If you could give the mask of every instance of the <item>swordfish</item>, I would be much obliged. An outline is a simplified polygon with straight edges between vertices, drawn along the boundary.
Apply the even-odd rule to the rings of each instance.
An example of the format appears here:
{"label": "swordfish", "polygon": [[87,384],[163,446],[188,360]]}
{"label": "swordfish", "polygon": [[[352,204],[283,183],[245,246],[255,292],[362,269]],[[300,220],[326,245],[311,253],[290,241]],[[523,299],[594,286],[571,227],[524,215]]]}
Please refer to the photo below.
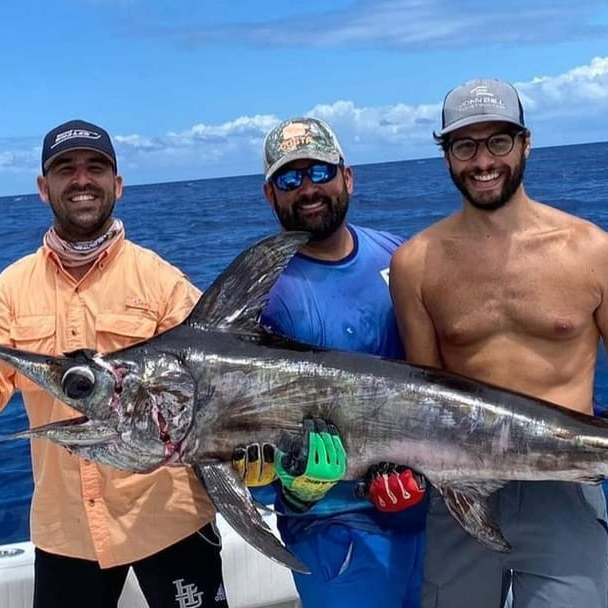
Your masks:
{"label": "swordfish", "polygon": [[348,454],[346,479],[361,479],[370,465],[383,461],[405,464],[422,473],[442,496],[450,512],[469,534],[491,549],[508,552],[510,546],[492,519],[486,498],[509,480],[554,480],[597,483],[608,476],[608,424],[601,420],[522,394],[441,370],[366,355],[326,350],[274,334],[258,322],[271,287],[298,248],[309,239],[306,233],[290,232],[269,237],[242,252],[212,284],[182,324],[144,342],[104,355],[85,349],[58,358],[0,346],[0,358],[82,415],[69,420],[55,422],[11,436],[46,438],[82,457],[124,470],[143,473],[167,465],[191,465],[204,484],[217,510],[244,539],[273,560],[302,573],[308,570],[276,538],[260,516],[246,487],[230,464],[234,447],[255,442],[277,444],[284,433],[300,433],[304,417],[323,418],[337,426]]}

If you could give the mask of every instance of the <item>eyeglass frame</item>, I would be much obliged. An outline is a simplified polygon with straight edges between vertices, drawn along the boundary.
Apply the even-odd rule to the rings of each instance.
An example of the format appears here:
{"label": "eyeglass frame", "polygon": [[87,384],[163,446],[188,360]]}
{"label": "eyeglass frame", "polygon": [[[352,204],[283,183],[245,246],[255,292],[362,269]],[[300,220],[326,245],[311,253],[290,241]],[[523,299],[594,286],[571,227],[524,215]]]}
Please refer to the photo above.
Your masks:
{"label": "eyeglass frame", "polygon": [[[267,182],[271,183],[282,192],[293,192],[302,186],[306,177],[315,185],[324,185],[334,180],[340,170],[344,168],[344,160],[342,159],[337,163],[332,163],[313,159],[309,159],[314,162],[305,168],[282,168],[277,171],[267,179]],[[297,172],[300,176],[301,181],[297,186],[291,189],[286,189],[282,188],[276,183],[276,178],[283,175],[291,171]],[[324,181],[316,182],[311,179],[310,170],[316,166],[335,167],[335,173],[328,179]]]}
{"label": "eyeglass frame", "polygon": [[[488,152],[493,156],[500,158],[506,156],[512,152],[515,146],[516,138],[522,135],[527,135],[528,131],[527,129],[520,129],[516,130],[506,130],[495,133],[485,138],[462,137],[458,137],[452,140],[445,142],[445,149],[458,160],[462,162],[466,162],[472,160],[478,154],[480,145],[483,144]],[[499,154],[494,153],[489,147],[488,144],[489,140],[497,136],[504,136],[506,135],[511,138],[511,145],[506,152]],[[466,158],[461,158],[456,155],[453,150],[453,144],[460,141],[474,141],[475,147],[473,154]]]}

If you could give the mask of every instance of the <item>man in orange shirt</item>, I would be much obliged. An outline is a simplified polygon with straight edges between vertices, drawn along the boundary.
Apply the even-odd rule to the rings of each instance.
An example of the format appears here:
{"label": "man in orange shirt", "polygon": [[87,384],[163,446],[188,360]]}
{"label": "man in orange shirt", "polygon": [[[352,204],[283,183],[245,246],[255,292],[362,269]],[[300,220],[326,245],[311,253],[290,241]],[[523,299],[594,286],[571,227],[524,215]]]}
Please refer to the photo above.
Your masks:
{"label": "man in orange shirt", "polygon": [[[55,219],[38,250],[9,266],[0,275],[0,343],[53,356],[84,347],[106,353],[147,339],[182,322],[201,295],[182,273],[152,252],[125,239],[123,223],[112,215],[123,188],[111,139],[101,127],[76,119],[53,129],[45,136],[42,152],[42,174],[37,180],[40,198],[49,205]],[[194,474],[186,467],[161,468],[146,475],[128,473],[82,459],[47,441],[32,439],[32,456],[35,487],[31,511],[31,536],[36,549],[34,608],[115,608],[131,565],[151,608],[184,605],[191,607],[227,607],[220,560],[220,541],[213,524],[214,508]],[[0,371],[0,409],[5,406],[16,388],[21,390],[32,427],[79,415],[5,366]]]}

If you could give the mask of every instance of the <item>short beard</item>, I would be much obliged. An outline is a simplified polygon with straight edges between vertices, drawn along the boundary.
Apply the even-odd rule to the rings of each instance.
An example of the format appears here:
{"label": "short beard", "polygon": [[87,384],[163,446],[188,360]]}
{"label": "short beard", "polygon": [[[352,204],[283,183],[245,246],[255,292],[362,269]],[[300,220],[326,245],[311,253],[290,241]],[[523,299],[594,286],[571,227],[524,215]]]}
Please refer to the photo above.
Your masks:
{"label": "short beard", "polygon": [[[296,200],[291,207],[286,209],[279,206],[274,195],[274,208],[278,219],[285,231],[305,231],[311,233],[311,240],[324,240],[336,232],[344,224],[349,205],[349,195],[345,184],[339,196],[333,199],[326,196],[318,195],[301,197]],[[324,203],[324,208],[313,216],[303,216],[300,212],[301,205],[313,201]]]}
{"label": "short beard", "polygon": [[477,209],[490,212],[498,210],[508,203],[522,183],[526,164],[526,159],[523,150],[519,161],[512,171],[510,170],[506,180],[499,194],[494,199],[484,199],[480,197],[474,198],[467,188],[464,181],[459,176],[454,173],[450,163],[449,170],[452,181],[463,196],[471,205]]}
{"label": "short beard", "polygon": [[106,207],[105,192],[98,188],[89,187],[85,188],[74,188],[63,196],[67,198],[82,191],[94,192],[100,199],[104,200],[104,205],[100,206],[96,214],[83,225],[81,221],[75,220],[71,214],[65,210],[64,205],[60,204],[49,194],[49,202],[51,210],[55,219],[55,227],[61,237],[65,240],[73,242],[79,242],[91,240],[103,233],[104,226],[107,224],[115,209],[116,201],[114,194],[109,207]]}

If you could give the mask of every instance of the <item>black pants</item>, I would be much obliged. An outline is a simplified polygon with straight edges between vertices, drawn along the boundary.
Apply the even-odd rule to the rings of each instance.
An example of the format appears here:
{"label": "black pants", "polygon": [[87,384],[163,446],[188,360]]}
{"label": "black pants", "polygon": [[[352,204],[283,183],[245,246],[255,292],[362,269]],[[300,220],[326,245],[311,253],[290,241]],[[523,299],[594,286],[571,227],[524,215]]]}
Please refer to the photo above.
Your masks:
{"label": "black pants", "polygon": [[[228,608],[223,582],[220,552],[221,541],[213,525],[209,524],[193,535],[153,555],[131,564],[150,608]],[[96,562],[51,554],[36,548],[35,553],[35,579],[33,608],[116,608],[128,573],[129,565],[101,569]]]}

